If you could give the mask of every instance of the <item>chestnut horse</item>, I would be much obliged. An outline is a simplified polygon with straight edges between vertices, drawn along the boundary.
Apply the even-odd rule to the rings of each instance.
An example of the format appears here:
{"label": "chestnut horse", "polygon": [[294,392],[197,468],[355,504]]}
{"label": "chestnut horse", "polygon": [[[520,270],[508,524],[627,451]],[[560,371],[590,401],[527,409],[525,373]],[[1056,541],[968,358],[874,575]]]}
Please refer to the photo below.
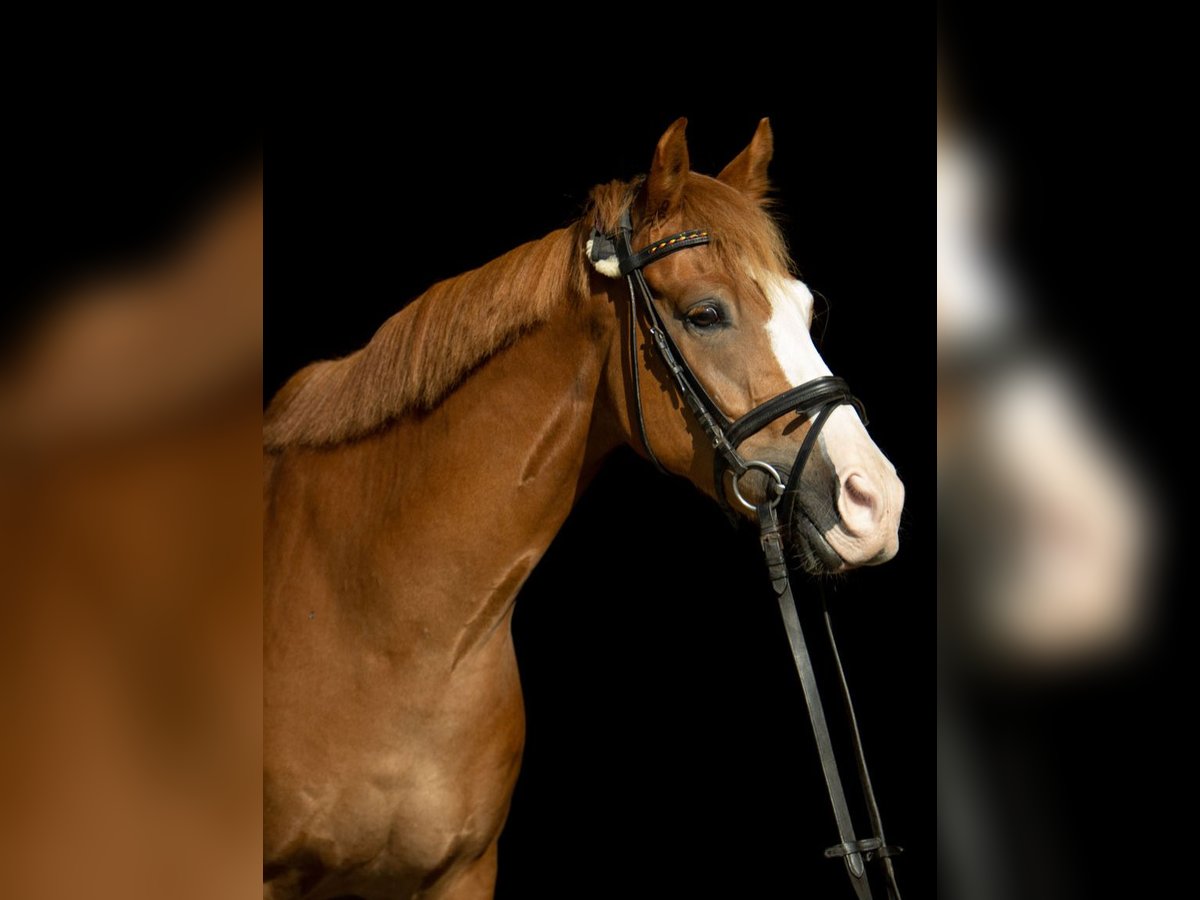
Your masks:
{"label": "chestnut horse", "polygon": [[[628,209],[637,245],[695,226],[711,229],[712,243],[661,260],[645,271],[666,327],[715,402],[730,419],[795,385],[829,373],[809,337],[813,295],[792,274],[782,238],[763,206],[774,139],[765,119],[749,144],[715,179],[691,172],[682,118],[659,140],[648,177],[594,188],[582,219],[431,289],[385,323],[365,348],[343,359],[316,363],[294,376],[271,403],[266,422],[265,601],[265,895],[270,897],[485,898],[494,894],[498,844],[521,761],[525,717],[510,629],[515,597],[607,454],[625,443],[644,453],[628,373],[638,366],[646,437],[661,465],[714,495],[712,447],[685,409],[643,326],[631,348],[627,284],[588,259],[588,237],[593,225],[610,234]],[[808,568],[830,571],[886,561],[896,552],[903,486],[851,407],[839,406],[827,422],[804,474],[800,500],[815,528],[790,540]],[[808,427],[787,416],[744,442],[745,454],[787,469]]]}

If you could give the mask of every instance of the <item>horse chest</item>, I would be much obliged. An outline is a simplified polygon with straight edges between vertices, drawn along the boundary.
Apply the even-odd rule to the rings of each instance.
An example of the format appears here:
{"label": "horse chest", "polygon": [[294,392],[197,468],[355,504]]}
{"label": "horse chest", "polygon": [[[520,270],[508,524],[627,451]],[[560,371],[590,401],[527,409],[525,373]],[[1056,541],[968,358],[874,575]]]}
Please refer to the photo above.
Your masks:
{"label": "horse chest", "polygon": [[[430,885],[479,859],[494,844],[503,826],[519,766],[524,734],[524,716],[511,646],[491,659],[481,659],[450,674],[440,673],[441,690],[429,692],[412,689],[423,678],[412,673],[402,680],[381,679],[379,692],[367,702],[361,691],[353,715],[344,703],[339,715],[330,711],[339,727],[320,730],[319,746],[299,739],[290,743],[294,751],[307,742],[311,752],[292,758],[288,769],[269,780],[268,818],[281,826],[275,830],[276,859],[309,860],[303,867],[325,872],[370,872],[394,884]],[[433,696],[436,702],[416,702],[416,697]]]}

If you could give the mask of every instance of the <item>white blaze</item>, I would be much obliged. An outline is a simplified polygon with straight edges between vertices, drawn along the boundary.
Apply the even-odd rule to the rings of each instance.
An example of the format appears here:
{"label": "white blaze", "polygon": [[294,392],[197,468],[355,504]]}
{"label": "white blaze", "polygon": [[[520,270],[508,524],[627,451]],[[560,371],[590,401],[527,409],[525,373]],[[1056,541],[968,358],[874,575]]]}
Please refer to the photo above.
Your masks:
{"label": "white blaze", "polygon": [[[837,496],[841,524],[824,534],[830,545],[848,563],[856,564],[889,558],[896,551],[898,518],[903,502],[903,488],[892,465],[873,442],[853,407],[841,404],[830,415],[818,439],[842,484]],[[772,278],[763,283],[773,311],[766,327],[773,353],[781,370],[791,385],[796,386],[831,373],[812,341],[809,328],[813,298],[807,286],[795,279]]]}
{"label": "white blaze", "polygon": [[[767,293],[772,306],[772,315],[766,327],[774,355],[785,376],[793,388],[813,379],[832,374],[812,341],[809,327],[814,296],[804,283],[795,279],[775,279],[767,285]],[[842,468],[865,453],[879,453],[852,407],[844,405],[837,407],[826,422],[819,439],[836,468]]]}
{"label": "white blaze", "polygon": [[968,340],[1000,331],[1012,318],[1014,307],[1012,292],[990,252],[990,245],[983,230],[989,179],[987,163],[973,148],[939,137],[937,144],[937,187],[936,200],[937,222],[937,312],[939,341]]}
{"label": "white blaze", "polygon": [[815,378],[832,374],[820,356],[811,338],[809,327],[814,296],[804,283],[795,279],[781,279],[775,278],[766,285],[768,297],[772,305],[772,315],[766,327],[774,354],[784,374],[794,387]]}
{"label": "white blaze", "polygon": [[[812,341],[810,329],[813,295],[807,286],[798,279],[775,279],[767,283],[767,293],[772,306],[772,315],[766,326],[773,352],[780,367],[793,388],[815,378],[832,374]],[[878,452],[854,410],[850,406],[843,405],[836,408],[827,421],[819,438],[835,467],[840,468],[862,453],[864,441],[877,455]]]}

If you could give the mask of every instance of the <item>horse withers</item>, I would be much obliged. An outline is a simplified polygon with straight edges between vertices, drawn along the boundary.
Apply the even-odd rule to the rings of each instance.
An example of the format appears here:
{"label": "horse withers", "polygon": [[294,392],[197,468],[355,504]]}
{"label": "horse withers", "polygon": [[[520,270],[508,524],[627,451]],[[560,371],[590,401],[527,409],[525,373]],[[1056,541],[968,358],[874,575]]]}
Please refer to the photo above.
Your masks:
{"label": "horse withers", "polygon": [[[707,242],[655,262],[644,274],[662,325],[721,414],[731,421],[793,387],[830,374],[809,336],[813,294],[793,275],[781,235],[764,207],[773,137],[764,119],[749,145],[715,179],[690,171],[683,119],[661,137],[647,177],[595,187],[580,220],[461,276],[437,284],[384,324],[367,346],[343,359],[316,363],[295,375],[273,400],[266,420],[264,812],[265,894],[270,897],[485,898],[493,894],[500,836],[519,771],[525,716],[510,629],[515,596],[609,452],[626,443],[725,503],[728,482],[715,482],[713,444],[688,411],[629,298],[629,284],[590,245],[594,233],[612,234],[628,220],[636,247],[703,227]],[[903,486],[849,404],[831,411],[795,488],[805,527],[789,529],[789,549],[810,572],[832,572],[885,561],[896,553]],[[812,424],[791,414],[744,439],[742,453],[786,473]],[[751,472],[740,487],[752,505],[772,486]]]}

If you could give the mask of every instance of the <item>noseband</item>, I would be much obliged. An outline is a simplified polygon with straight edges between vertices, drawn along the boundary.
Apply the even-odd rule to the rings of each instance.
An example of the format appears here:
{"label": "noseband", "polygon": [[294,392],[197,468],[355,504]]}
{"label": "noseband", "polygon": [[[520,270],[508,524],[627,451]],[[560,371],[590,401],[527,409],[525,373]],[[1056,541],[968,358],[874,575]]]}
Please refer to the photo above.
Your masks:
{"label": "noseband", "polygon": [[[852,404],[866,423],[865,409],[844,380],[835,376],[819,377],[779,394],[732,421],[725,416],[693,372],[664,325],[643,272],[644,267],[677,251],[709,243],[711,234],[705,229],[686,231],[657,241],[635,253],[631,249],[632,224],[628,207],[622,212],[617,232],[607,236],[593,230],[591,255],[592,261],[616,257],[619,274],[626,279],[630,294],[630,320],[631,354],[635,353],[639,296],[655,348],[671,374],[683,400],[710,441],[714,451],[714,484],[718,501],[729,512],[725,474],[732,473],[731,487],[738,502],[752,512],[757,507],[745,500],[738,486],[739,479],[751,470],[759,470],[770,478],[765,494],[773,507],[786,495],[795,498],[805,464],[828,417],[841,404]],[[783,477],[775,467],[766,461],[745,459],[738,449],[744,441],[788,414],[805,415],[813,422],[794,460],[786,489]],[[650,445],[642,409],[639,368],[635,357],[631,362],[633,394],[640,437],[649,459],[662,472],[666,472]]]}
{"label": "noseband", "polygon": [[[887,845],[864,758],[857,723],[826,608],[825,623],[850,728],[850,736],[873,837],[856,839],[811,659],[791,591],[783,531],[776,508],[784,500],[789,524],[799,508],[799,488],[804,467],[829,416],[842,404],[852,405],[866,424],[865,409],[844,380],[833,375],[816,378],[781,393],[731,421],[718,408],[681,353],[663,323],[642,269],[672,253],[711,242],[709,229],[689,230],[663,238],[634,253],[630,242],[633,230],[629,208],[624,208],[615,233],[605,234],[594,228],[589,245],[592,263],[617,263],[611,274],[624,277],[630,293],[629,337],[633,399],[639,435],[650,461],[662,472],[667,473],[650,446],[642,406],[637,348],[639,298],[654,347],[673,378],[682,399],[714,449],[714,481],[718,502],[731,514],[724,477],[730,472],[732,493],[742,506],[757,514],[762,546],[803,689],[841,842],[825,851],[826,857],[842,857],[859,900],[872,898],[864,860],[878,860],[889,899],[900,900],[891,860],[901,849]],[[812,422],[794,459],[786,485],[780,472],[767,461],[745,458],[737,449],[747,439],[788,414],[806,416]],[[738,481],[752,469],[769,478],[762,503],[755,504],[744,499]]]}

